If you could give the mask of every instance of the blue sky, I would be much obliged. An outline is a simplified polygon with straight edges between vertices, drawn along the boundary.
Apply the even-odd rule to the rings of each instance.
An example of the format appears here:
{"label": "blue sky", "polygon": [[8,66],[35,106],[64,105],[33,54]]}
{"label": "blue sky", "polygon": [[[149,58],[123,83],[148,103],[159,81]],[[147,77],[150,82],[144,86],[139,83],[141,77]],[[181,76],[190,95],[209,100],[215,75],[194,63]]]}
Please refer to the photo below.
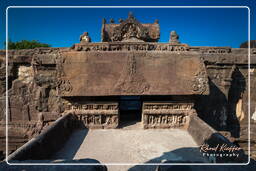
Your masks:
{"label": "blue sky", "polygon": [[[55,47],[69,47],[73,44],[79,42],[79,35],[88,30],[93,42],[99,42],[102,18],[106,18],[108,22],[112,17],[117,23],[119,18],[126,19],[130,10],[141,23],[153,23],[155,19],[159,19],[161,37],[159,42],[168,42],[170,31],[175,30],[180,36],[180,41],[188,44],[192,46],[224,46],[239,47],[240,44],[248,39],[248,10],[245,8],[189,8],[149,8],[106,8],[102,9],[96,8],[84,8],[76,9],[66,8],[62,9],[50,8],[12,8],[8,10],[9,37],[12,41],[29,40],[37,40],[44,43],[48,43]],[[170,5],[174,6],[181,5],[198,5],[202,6],[209,5],[229,5],[236,6],[245,5],[250,7],[253,15],[256,6],[250,1],[236,1],[236,4],[228,3],[217,3],[217,1],[197,1],[197,3],[192,3],[192,1],[157,1],[133,1],[114,1],[102,1],[98,3],[100,1],[88,1],[84,2],[78,1],[71,3],[64,0],[60,1],[41,1],[39,0],[34,3],[24,0],[8,2],[10,1],[1,4],[1,30],[5,31],[4,18],[5,20],[5,7],[12,5],[100,5],[151,5]],[[256,39],[255,25],[254,16],[252,16],[251,31],[251,39]],[[5,40],[5,34],[1,31],[0,42],[0,48],[2,48]]]}

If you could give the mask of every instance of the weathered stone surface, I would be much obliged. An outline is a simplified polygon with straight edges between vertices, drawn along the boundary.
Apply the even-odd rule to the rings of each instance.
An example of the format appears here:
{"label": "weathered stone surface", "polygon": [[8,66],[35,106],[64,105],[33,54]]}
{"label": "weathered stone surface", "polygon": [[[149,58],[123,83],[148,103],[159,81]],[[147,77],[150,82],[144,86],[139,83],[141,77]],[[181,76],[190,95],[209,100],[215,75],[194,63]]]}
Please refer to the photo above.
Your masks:
{"label": "weathered stone surface", "polygon": [[61,96],[100,96],[123,95],[185,95],[208,94],[208,82],[206,72],[204,65],[199,58],[193,55],[185,54],[184,55],[178,54],[153,52],[149,53],[143,52],[134,52],[130,53],[124,52],[103,52],[85,52],[69,51],[61,54],[66,59],[62,66],[64,76],[60,80],[60,91],[59,92]]}
{"label": "weathered stone surface", "polygon": [[147,102],[143,104],[142,119],[143,124],[144,128],[185,128],[188,126],[189,120],[190,115],[194,114],[195,112],[193,108],[193,103],[189,103],[171,102]]}
{"label": "weathered stone surface", "polygon": [[35,159],[33,160],[49,159],[49,158],[54,152],[58,151],[63,143],[67,140],[69,136],[72,132],[74,127],[73,122],[75,118],[73,115],[69,114],[65,115],[57,120],[50,126],[46,129],[38,136],[32,139],[16,151],[10,155],[8,157],[8,161],[15,160],[30,160]]}
{"label": "weathered stone surface", "polygon": [[[113,52],[120,51],[126,51],[124,52],[131,51],[135,52],[137,51],[141,52],[142,51],[146,52],[149,51],[166,52],[170,52],[177,53],[177,52],[181,53],[189,51],[201,51],[198,49],[193,49],[193,47],[189,47],[187,44],[167,43],[162,43],[142,42],[110,42],[92,43],[88,43],[80,42],[82,43],[75,44],[70,48],[73,49],[77,51],[87,51],[85,52],[92,51],[97,51],[95,52],[102,51],[115,51]],[[222,50],[226,53],[225,51],[230,50],[225,48],[224,50],[221,48],[210,48],[210,50]]]}
{"label": "weathered stone surface", "polygon": [[78,103],[69,103],[66,108],[65,113],[69,113],[72,114],[77,117],[78,122],[77,124],[81,123],[80,127],[95,128],[115,128],[118,126],[119,122],[119,108],[118,103],[111,102],[105,103],[107,102],[85,102],[81,101]]}
{"label": "weathered stone surface", "polygon": [[[18,51],[12,50],[8,51],[8,103],[8,109],[9,145],[8,143],[9,152],[13,152],[25,142],[37,135],[40,134],[43,129],[49,125],[60,116],[54,114],[62,109],[56,104],[61,104],[56,95],[56,88],[54,91],[56,68],[56,55],[57,57],[56,49],[52,48],[48,49],[40,48],[39,49],[19,50]],[[5,61],[5,51],[1,51],[0,56],[2,60],[1,63],[1,69],[5,72],[1,72],[0,85],[1,92],[0,115],[0,135],[2,143],[1,148],[1,152],[5,155],[5,136],[6,116],[5,112],[6,108],[5,85],[6,87],[5,68],[6,70]],[[50,112],[52,115],[44,114],[40,112]],[[38,119],[40,115],[44,116],[43,120]]]}

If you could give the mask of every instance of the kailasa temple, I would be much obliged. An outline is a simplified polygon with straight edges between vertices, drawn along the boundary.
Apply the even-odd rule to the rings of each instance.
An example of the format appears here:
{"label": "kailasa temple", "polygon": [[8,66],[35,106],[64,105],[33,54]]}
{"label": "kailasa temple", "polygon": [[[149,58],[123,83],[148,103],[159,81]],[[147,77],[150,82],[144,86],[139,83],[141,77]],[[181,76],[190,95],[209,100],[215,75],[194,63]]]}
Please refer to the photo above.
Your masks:
{"label": "kailasa temple", "polygon": [[[1,145],[0,149],[2,160],[9,154],[9,160],[21,161],[32,160],[49,160],[59,152],[71,138],[75,130],[99,131],[104,130],[107,135],[116,130],[124,130],[127,126],[136,131],[155,131],[171,131],[176,130],[186,132],[188,137],[197,144],[199,151],[202,144],[213,146],[220,144],[237,147],[239,157],[206,157],[208,162],[225,163],[248,163],[248,131],[249,117],[251,121],[251,158],[255,158],[256,142],[256,96],[255,92],[256,80],[256,49],[241,48],[200,46],[196,47],[179,41],[178,31],[170,31],[169,42],[158,42],[160,35],[160,28],[158,20],[145,24],[138,21],[131,13],[127,19],[120,19],[117,23],[113,20],[107,21],[103,18],[101,32],[101,42],[92,42],[88,31],[80,36],[80,43],[75,44],[71,47],[63,48],[42,48],[18,50],[8,50],[8,65],[6,69],[6,50],[0,51],[0,137]],[[6,149],[6,118],[8,122],[8,153]],[[180,144],[190,140],[184,137]],[[169,136],[169,142],[176,138]],[[251,90],[249,98],[248,94],[249,85]],[[6,70],[8,75],[8,82],[6,82]],[[134,139],[130,139],[128,143],[133,143]],[[101,163],[101,159],[93,158]],[[250,66],[248,56],[250,52]]]}

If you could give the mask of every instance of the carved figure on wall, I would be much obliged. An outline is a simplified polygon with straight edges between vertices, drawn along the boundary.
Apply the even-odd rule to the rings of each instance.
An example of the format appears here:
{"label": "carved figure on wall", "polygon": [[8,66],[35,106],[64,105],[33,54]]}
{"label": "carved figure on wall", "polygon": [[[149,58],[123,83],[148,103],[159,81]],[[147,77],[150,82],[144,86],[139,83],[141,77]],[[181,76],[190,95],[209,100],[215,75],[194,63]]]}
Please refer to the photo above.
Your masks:
{"label": "carved figure on wall", "polygon": [[59,93],[62,93],[60,94],[65,93],[70,93],[72,91],[72,87],[69,81],[69,80],[60,79],[57,84],[57,86]]}

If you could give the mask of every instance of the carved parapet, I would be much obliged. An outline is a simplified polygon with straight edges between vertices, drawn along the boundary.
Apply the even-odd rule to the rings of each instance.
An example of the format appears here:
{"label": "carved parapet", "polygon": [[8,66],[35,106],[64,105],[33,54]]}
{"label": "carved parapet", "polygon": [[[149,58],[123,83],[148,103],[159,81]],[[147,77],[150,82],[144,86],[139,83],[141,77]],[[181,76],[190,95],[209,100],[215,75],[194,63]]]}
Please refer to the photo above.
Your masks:
{"label": "carved parapet", "polygon": [[109,103],[99,102],[93,103],[83,102],[78,103],[69,103],[66,108],[65,113],[71,113],[76,116],[79,122],[83,125],[88,128],[115,128],[118,126],[119,120],[119,110],[118,103]]}
{"label": "carved parapet", "polygon": [[140,42],[116,42],[114,43],[111,42],[107,43],[84,43],[76,44],[71,48],[77,51],[167,51],[172,52],[189,51],[189,46],[185,44],[162,43],[158,43]]}
{"label": "carved parapet", "polygon": [[158,103],[152,102],[148,102],[143,104],[143,111],[142,115],[143,119],[142,120],[144,129],[145,128],[176,128],[185,127],[188,125],[189,119],[189,115],[194,114],[193,103],[189,103],[171,102],[156,102]]}
{"label": "carved parapet", "polygon": [[231,48],[229,47],[201,47],[200,49],[202,53],[207,54],[220,54],[227,53],[231,53]]}

